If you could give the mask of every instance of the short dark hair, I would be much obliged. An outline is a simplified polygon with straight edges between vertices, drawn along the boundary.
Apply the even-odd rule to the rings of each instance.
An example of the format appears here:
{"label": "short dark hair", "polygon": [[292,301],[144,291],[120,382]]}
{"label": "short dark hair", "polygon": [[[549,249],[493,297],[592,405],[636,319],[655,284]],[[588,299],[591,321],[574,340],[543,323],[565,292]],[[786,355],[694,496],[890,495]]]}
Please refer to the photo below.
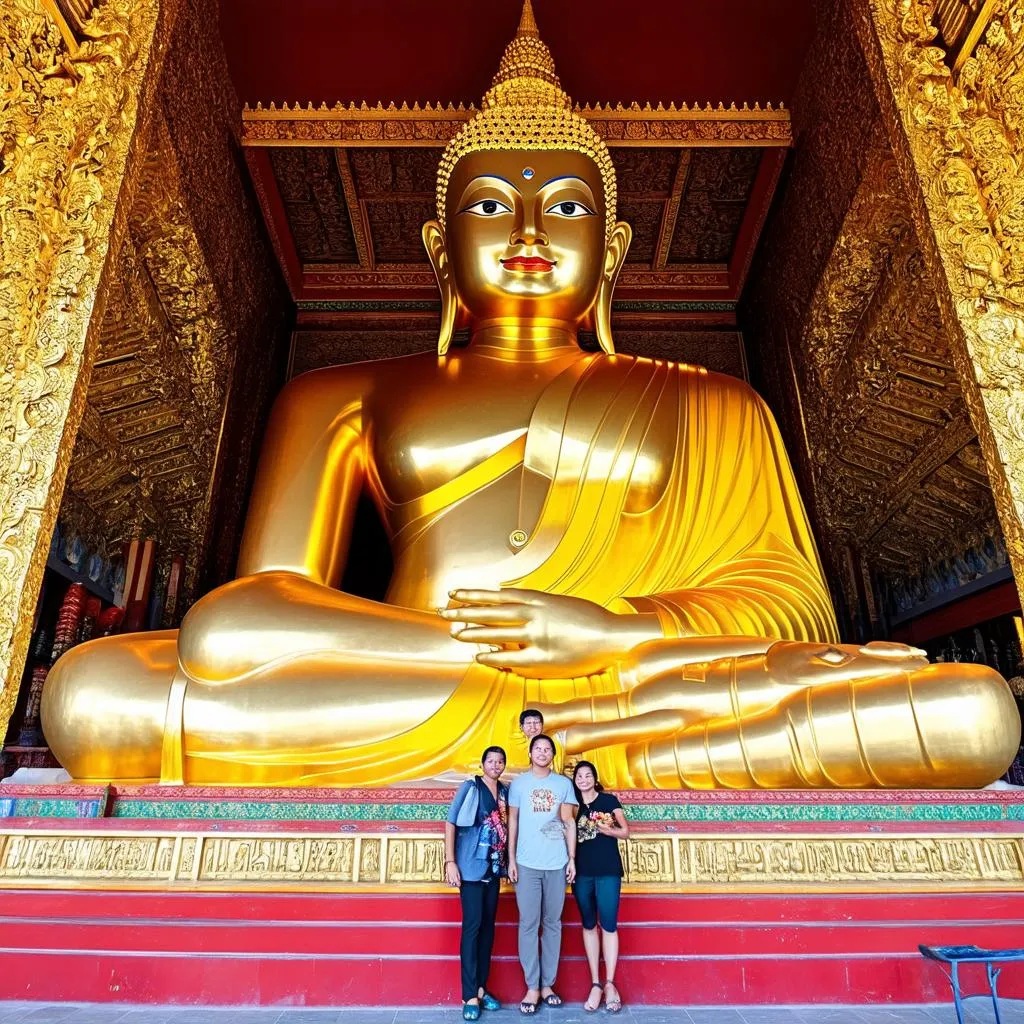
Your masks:
{"label": "short dark hair", "polygon": [[549,736],[542,733],[532,738],[529,745],[529,754],[532,755],[532,750],[537,743],[541,741],[545,741],[550,744],[553,754],[556,750],[554,740]]}
{"label": "short dark hair", "polygon": [[498,753],[506,763],[508,759],[505,750],[500,746],[492,745],[485,749],[481,757],[481,766],[483,765],[487,758],[491,753]]}
{"label": "short dark hair", "polygon": [[522,727],[527,718],[535,717],[540,719],[543,728],[544,716],[539,710],[532,708],[527,708],[522,711],[519,716],[519,726]]}

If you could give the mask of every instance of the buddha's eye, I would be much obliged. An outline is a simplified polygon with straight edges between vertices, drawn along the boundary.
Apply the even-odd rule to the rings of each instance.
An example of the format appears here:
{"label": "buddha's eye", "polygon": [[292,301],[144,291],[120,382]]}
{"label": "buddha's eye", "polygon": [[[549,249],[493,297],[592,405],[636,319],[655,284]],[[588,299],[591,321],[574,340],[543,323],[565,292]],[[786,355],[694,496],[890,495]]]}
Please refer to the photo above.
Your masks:
{"label": "buddha's eye", "polygon": [[493,199],[485,199],[476,202],[464,208],[460,213],[470,213],[477,216],[490,217],[512,212],[511,207],[505,203],[501,201]]}
{"label": "buddha's eye", "polygon": [[545,213],[551,215],[576,219],[587,216],[592,216],[594,212],[583,204],[577,201],[562,201],[552,205]]}

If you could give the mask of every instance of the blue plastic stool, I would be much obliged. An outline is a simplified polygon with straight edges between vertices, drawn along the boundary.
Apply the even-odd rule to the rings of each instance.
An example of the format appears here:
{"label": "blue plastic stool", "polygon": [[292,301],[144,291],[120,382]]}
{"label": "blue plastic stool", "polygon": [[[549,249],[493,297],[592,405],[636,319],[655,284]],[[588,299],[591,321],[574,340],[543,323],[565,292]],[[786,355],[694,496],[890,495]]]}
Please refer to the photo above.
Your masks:
{"label": "blue plastic stool", "polygon": [[921,944],[918,948],[924,957],[949,965],[949,979],[951,984],[958,1022],[964,1024],[963,1009],[963,1001],[966,997],[962,994],[958,974],[958,966],[963,963],[985,963],[996,1024],[1001,1024],[997,992],[997,980],[1002,968],[994,966],[998,963],[1024,962],[1024,949],[987,950],[974,946],[929,946]]}

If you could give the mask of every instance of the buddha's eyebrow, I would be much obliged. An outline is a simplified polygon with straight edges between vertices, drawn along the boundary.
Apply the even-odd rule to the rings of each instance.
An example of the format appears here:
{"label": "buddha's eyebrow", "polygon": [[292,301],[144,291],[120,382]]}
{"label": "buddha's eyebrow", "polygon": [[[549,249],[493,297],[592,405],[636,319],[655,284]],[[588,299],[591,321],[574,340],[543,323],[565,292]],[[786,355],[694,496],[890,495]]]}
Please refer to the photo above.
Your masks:
{"label": "buddha's eyebrow", "polygon": [[563,176],[557,176],[550,179],[541,186],[541,190],[557,182],[572,182],[582,186],[593,197],[593,192],[589,184],[584,179],[571,175],[565,175]]}
{"label": "buddha's eyebrow", "polygon": [[512,188],[517,194],[521,194],[520,191],[514,183],[498,175],[490,174],[483,174],[475,177],[468,182],[464,190],[463,195],[473,185],[480,181],[493,180],[500,181]]}

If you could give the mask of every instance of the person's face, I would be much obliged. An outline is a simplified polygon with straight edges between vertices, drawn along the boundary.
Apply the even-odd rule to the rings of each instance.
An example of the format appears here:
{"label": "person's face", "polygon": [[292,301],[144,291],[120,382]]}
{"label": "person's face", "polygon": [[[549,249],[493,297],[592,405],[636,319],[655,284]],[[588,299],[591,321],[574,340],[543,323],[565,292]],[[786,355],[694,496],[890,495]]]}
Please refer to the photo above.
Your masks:
{"label": "person's face", "polygon": [[446,195],[446,246],[456,291],[471,316],[478,321],[507,318],[548,319],[578,323],[595,302],[606,257],[605,210],[602,180],[596,164],[583,154],[568,152],[485,151],[466,155],[455,166]]}
{"label": "person's face", "polygon": [[530,753],[531,763],[537,767],[546,767],[550,765],[554,756],[554,750],[552,745],[546,741],[541,741],[534,744]]}
{"label": "person's face", "polygon": [[543,720],[537,716],[528,716],[523,722],[521,728],[524,735],[529,739],[540,734],[543,729]]}
{"label": "person's face", "polygon": [[505,769],[506,763],[505,758],[498,753],[491,751],[484,760],[482,766],[484,774],[489,777],[496,780],[501,776]]}
{"label": "person's face", "polygon": [[587,766],[578,768],[575,774],[574,779],[578,788],[584,791],[588,791],[595,786],[596,780],[593,771]]}

